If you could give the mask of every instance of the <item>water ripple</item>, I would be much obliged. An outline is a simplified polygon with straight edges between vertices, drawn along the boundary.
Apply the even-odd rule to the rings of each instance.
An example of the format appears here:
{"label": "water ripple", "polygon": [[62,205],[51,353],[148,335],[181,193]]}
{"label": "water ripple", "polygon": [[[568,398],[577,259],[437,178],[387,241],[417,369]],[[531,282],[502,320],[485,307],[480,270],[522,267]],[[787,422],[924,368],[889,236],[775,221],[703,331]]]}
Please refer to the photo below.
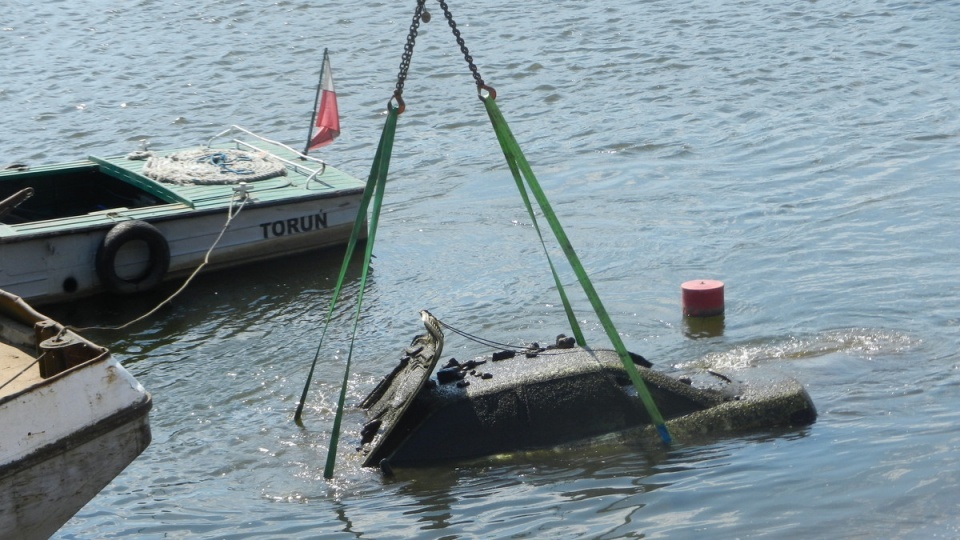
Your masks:
{"label": "water ripple", "polygon": [[[957,489],[955,415],[947,406],[960,383],[956,272],[960,259],[956,149],[960,134],[959,2],[757,2],[738,5],[660,1],[600,5],[571,0],[508,3],[483,1],[451,7],[471,53],[504,112],[629,347],[663,366],[773,367],[801,379],[817,403],[821,419],[808,430],[737,437],[694,447],[665,449],[623,439],[406,473],[390,481],[362,468],[353,449],[363,414],[347,411],[335,482],[322,481],[322,467],[349,342],[359,267],[356,261],[322,348],[302,430],[289,421],[317,344],[339,266],[339,252],[200,279],[185,297],[125,335],[95,332],[154,394],[154,442],[144,455],[60,532],[58,537],[531,537],[834,536],[955,536],[959,526],[950,496]],[[156,149],[199,143],[228,124],[243,125],[293,143],[303,138],[323,48],[332,54],[344,133],[322,156],[359,177],[367,175],[411,18],[408,7],[379,2],[352,7],[288,0],[266,3],[136,1],[121,9],[104,1],[30,3],[12,0],[0,25],[0,100],[6,113],[0,135],[0,162],[42,163],[128,152],[147,138]],[[500,341],[543,341],[567,329],[536,237],[449,29],[438,19],[421,28],[405,92],[391,174],[347,397],[355,405],[389,368],[420,325],[415,311],[426,306],[442,319]],[[691,336],[679,312],[679,283],[714,276],[727,282],[726,317],[719,335]],[[72,325],[127,321],[163,294],[136,303],[101,300],[51,313]],[[580,293],[572,299],[590,342],[603,345],[603,330]],[[562,267],[560,280],[573,292],[577,280]],[[470,355],[469,343],[451,342],[450,351]]]}

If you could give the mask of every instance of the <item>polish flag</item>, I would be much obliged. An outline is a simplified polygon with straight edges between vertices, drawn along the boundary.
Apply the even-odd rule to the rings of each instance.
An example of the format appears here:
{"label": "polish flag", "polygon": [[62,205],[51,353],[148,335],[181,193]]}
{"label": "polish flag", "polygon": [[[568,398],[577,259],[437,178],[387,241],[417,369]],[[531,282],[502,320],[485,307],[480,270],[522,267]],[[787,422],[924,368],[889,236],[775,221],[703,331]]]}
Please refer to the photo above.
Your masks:
{"label": "polish flag", "polygon": [[305,153],[331,143],[340,133],[339,116],[329,57],[325,49],[319,86],[315,103],[314,120],[310,136]]}

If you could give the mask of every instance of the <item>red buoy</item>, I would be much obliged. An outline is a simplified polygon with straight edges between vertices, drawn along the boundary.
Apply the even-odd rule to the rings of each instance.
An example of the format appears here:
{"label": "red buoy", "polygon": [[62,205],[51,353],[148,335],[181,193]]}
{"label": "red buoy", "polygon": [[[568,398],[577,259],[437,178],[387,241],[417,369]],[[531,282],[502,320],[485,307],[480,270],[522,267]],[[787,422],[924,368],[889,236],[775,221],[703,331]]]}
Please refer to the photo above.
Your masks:
{"label": "red buoy", "polygon": [[709,317],[724,314],[724,283],[716,280],[693,280],[682,283],[682,308],[684,316],[695,317]]}

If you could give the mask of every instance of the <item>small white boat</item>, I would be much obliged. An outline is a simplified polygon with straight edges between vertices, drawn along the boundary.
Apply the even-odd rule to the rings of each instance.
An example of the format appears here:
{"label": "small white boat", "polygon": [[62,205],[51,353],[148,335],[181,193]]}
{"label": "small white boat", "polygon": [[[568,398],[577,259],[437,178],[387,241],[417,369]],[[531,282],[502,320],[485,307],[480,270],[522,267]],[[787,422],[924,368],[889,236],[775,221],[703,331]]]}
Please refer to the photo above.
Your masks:
{"label": "small white boat", "polygon": [[37,312],[19,297],[0,289],[0,539],[48,538],[99,492],[149,445],[151,438],[148,415],[152,405],[151,396],[111,355],[107,349],[94,344]]}
{"label": "small white boat", "polygon": [[[33,167],[16,166],[0,171],[0,287],[36,305],[70,300],[105,291],[123,294],[150,290],[166,279],[186,276],[198,267],[214,244],[206,270],[230,267],[347,242],[358,212],[364,185],[360,180],[286,146],[234,126],[199,148],[166,152],[137,151],[125,156],[109,158],[90,157],[79,162]],[[227,135],[240,134],[217,145],[213,141]]]}

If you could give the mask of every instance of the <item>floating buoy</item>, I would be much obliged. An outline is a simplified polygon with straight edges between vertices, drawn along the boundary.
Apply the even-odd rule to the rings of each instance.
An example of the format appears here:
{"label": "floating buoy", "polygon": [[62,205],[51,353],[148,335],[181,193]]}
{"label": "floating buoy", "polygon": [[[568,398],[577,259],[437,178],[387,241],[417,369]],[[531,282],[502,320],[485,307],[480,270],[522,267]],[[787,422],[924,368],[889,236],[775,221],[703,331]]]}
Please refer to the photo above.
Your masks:
{"label": "floating buoy", "polygon": [[716,280],[693,280],[682,283],[682,308],[684,317],[712,317],[724,314],[724,283]]}

